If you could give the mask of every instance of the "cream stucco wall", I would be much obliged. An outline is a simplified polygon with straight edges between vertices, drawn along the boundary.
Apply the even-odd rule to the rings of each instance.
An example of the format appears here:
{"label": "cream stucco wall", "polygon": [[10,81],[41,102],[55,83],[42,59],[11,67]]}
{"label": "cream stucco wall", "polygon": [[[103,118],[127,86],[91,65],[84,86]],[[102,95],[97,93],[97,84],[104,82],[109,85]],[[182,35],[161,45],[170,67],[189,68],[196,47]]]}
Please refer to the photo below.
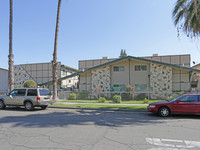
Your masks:
{"label": "cream stucco wall", "polygon": [[[175,91],[189,91],[190,89],[190,71],[181,69],[173,68],[170,66],[163,65],[150,63],[138,60],[123,60],[123,61],[115,63],[111,65],[107,65],[106,68],[111,71],[107,71],[108,74],[105,74],[105,76],[110,77],[110,82],[106,83],[106,81],[102,80],[103,84],[109,84],[110,84],[110,88],[111,87],[115,85],[124,85],[125,87],[129,84],[133,85],[131,86],[138,85],[146,85],[147,88],[142,92],[150,92],[153,99],[154,98],[165,98],[170,94]],[[80,91],[84,91],[83,90],[91,92],[98,91],[97,88],[99,86],[94,86],[94,82],[98,83],[97,82],[96,80],[100,81],[103,78],[97,74],[101,73],[103,68],[98,68],[90,72],[86,73],[80,75],[80,80],[79,87]],[[145,70],[136,71],[135,68],[136,65],[146,65],[147,69]],[[118,67],[116,66],[124,66],[124,71],[114,71],[114,67]],[[94,75],[94,74],[98,76],[98,80]],[[107,93],[108,91],[108,87],[106,91]],[[138,92],[137,89],[136,92]]]}
{"label": "cream stucco wall", "polygon": [[[116,63],[110,66],[111,82],[111,86],[118,85],[126,85],[124,86],[128,85],[129,81],[129,70],[128,59],[127,61],[123,61],[123,62]],[[118,67],[119,66],[124,66],[124,71],[114,71],[114,67]]]}
{"label": "cream stucco wall", "polygon": [[[149,83],[149,73],[150,75],[149,70],[149,64],[147,63],[142,62],[138,61],[131,61],[130,70],[130,83],[131,85],[140,84],[145,84],[147,85],[147,89],[148,91]],[[147,70],[139,71],[135,71],[135,66],[138,65],[145,65],[147,66]]]}
{"label": "cream stucco wall", "polygon": [[177,69],[173,68],[172,71],[173,75],[172,73],[172,91],[190,91],[190,76],[189,71],[181,70],[182,69]]}
{"label": "cream stucco wall", "polygon": [[[126,85],[131,84],[133,87],[136,84],[146,84],[148,88],[149,86],[149,64],[141,61],[136,61],[130,60],[130,63],[128,59],[127,61],[122,61],[124,62],[117,63],[111,66],[111,86],[116,85],[123,85],[128,86]],[[145,65],[147,66],[147,70],[141,71],[135,71],[135,66],[138,65]],[[125,70],[121,72],[120,71],[116,72],[114,71],[114,67],[117,66],[124,66],[125,68]]]}

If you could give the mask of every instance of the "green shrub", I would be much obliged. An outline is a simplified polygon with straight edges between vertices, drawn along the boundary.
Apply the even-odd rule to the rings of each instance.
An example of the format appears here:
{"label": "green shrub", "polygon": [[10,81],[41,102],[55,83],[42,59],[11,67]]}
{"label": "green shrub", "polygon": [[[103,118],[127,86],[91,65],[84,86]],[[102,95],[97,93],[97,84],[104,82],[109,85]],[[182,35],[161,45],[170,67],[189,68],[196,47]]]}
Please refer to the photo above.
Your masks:
{"label": "green shrub", "polygon": [[128,93],[122,93],[121,96],[123,101],[126,101],[134,99],[133,98],[132,94]]}
{"label": "green shrub", "polygon": [[69,100],[76,100],[77,98],[77,94],[75,93],[70,93],[69,98]]}
{"label": "green shrub", "polygon": [[169,100],[173,98],[172,96],[169,96],[165,99]]}
{"label": "green shrub", "polygon": [[25,88],[33,88],[37,87],[37,83],[36,82],[32,80],[29,80],[25,82],[24,85]]}
{"label": "green shrub", "polygon": [[98,102],[100,103],[104,103],[106,100],[107,99],[103,97],[99,97]]}
{"label": "green shrub", "polygon": [[89,92],[87,91],[81,91],[83,92],[79,92],[79,99],[88,99]]}
{"label": "green shrub", "polygon": [[148,103],[148,99],[146,98],[144,98],[144,102],[145,104]]}
{"label": "green shrub", "polygon": [[114,95],[112,99],[113,103],[121,103],[121,96],[119,95]]}
{"label": "green shrub", "polygon": [[138,94],[135,96],[135,100],[141,100],[146,98],[146,94],[144,93],[139,93],[141,94]]}

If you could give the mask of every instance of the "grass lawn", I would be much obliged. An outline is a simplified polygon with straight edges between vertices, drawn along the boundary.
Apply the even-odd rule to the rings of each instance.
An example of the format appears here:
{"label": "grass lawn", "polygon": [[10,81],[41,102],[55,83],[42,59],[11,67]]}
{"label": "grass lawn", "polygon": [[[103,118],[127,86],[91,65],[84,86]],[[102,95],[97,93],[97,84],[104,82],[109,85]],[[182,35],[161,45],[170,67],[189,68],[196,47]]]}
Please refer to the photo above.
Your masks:
{"label": "grass lawn", "polygon": [[116,109],[118,110],[123,109],[138,110],[147,110],[147,106],[138,106],[122,105],[104,105],[98,104],[100,105],[90,104],[67,104],[57,103],[53,103],[55,104],[49,106],[54,107],[63,107],[78,108],[95,108],[99,109],[97,108],[112,109]]}
{"label": "grass lawn", "polygon": [[[81,103],[98,103],[98,100],[61,100],[61,102],[66,102]],[[145,104],[144,100],[133,100],[131,101],[122,101],[121,104]],[[149,103],[161,101],[163,100],[149,100]],[[106,100],[105,104],[106,103],[112,103],[112,100]],[[145,103],[148,104],[148,102]]]}

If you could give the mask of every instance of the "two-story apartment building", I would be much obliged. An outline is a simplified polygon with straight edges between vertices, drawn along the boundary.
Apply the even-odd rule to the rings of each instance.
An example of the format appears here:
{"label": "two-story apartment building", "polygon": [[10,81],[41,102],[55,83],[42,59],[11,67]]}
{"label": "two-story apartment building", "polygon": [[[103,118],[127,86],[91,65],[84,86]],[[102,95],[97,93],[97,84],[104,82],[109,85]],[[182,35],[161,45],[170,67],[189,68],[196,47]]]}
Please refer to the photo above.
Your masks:
{"label": "two-story apartment building", "polygon": [[189,92],[191,89],[191,76],[195,73],[199,73],[200,70],[190,68],[190,55],[176,55],[162,56],[154,55],[150,57],[138,57],[128,56],[123,58],[113,59],[109,59],[105,57],[103,59],[95,60],[87,60],[79,61],[79,73],[76,73],[80,76],[79,87],[79,91],[88,91],[94,95],[97,96],[99,92],[106,94],[106,93],[110,93],[113,87],[121,87],[122,91],[126,90],[127,85],[135,86],[137,92],[149,92],[152,98],[164,98],[170,93],[180,91],[185,91]]}

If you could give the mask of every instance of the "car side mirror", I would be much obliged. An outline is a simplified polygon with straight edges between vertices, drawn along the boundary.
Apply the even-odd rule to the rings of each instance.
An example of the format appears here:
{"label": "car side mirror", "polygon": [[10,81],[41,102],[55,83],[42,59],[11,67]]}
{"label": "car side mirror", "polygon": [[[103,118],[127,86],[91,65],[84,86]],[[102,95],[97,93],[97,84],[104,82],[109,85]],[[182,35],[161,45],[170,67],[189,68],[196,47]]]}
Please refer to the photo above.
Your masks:
{"label": "car side mirror", "polygon": [[175,103],[177,104],[182,101],[180,100],[176,100]]}

